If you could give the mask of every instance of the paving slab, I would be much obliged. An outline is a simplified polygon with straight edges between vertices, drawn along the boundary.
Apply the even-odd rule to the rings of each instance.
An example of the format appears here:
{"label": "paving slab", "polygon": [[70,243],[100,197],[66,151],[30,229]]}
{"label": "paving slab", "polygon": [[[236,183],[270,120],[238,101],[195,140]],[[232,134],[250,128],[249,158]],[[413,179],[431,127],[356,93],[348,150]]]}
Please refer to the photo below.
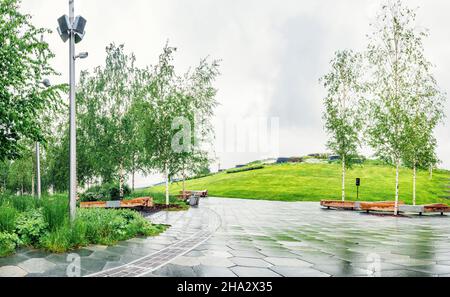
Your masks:
{"label": "paving slab", "polygon": [[24,270],[29,273],[43,273],[48,270],[52,269],[57,266],[53,263],[45,259],[41,258],[33,258],[18,264],[18,266]]}
{"label": "paving slab", "polygon": [[[203,199],[200,207],[183,212],[162,212],[148,217],[155,223],[168,224],[173,226],[160,236],[148,238],[137,238],[121,243],[113,247],[93,246],[74,252],[80,256],[82,275],[123,276],[224,276],[320,276],[373,276],[372,267],[380,267],[382,276],[450,276],[450,217],[431,216],[399,218],[351,212],[329,211],[321,209],[318,203],[298,202],[293,203],[236,199],[210,198]],[[26,276],[63,276],[68,254],[56,255],[29,249],[19,249],[15,256],[0,259],[0,268],[8,267],[5,271],[15,271],[20,275],[19,265],[29,260],[39,260],[53,267],[36,264],[32,273]]]}
{"label": "paving slab", "polygon": [[329,277],[332,276],[328,274],[311,268],[305,267],[301,268],[297,267],[292,267],[274,266],[269,269],[284,277]]}
{"label": "paving slab", "polygon": [[28,273],[28,272],[20,267],[16,266],[3,266],[1,267],[0,268],[0,277],[23,277],[27,275]]}
{"label": "paving slab", "polygon": [[234,267],[230,269],[239,277],[248,277],[252,278],[265,277],[281,277],[281,275],[267,268],[260,268],[244,267],[238,266],[240,267]]}
{"label": "paving slab", "polygon": [[262,259],[250,258],[242,258],[237,257],[229,259],[235,264],[235,265],[245,267],[258,267],[265,268],[273,266],[272,264]]}

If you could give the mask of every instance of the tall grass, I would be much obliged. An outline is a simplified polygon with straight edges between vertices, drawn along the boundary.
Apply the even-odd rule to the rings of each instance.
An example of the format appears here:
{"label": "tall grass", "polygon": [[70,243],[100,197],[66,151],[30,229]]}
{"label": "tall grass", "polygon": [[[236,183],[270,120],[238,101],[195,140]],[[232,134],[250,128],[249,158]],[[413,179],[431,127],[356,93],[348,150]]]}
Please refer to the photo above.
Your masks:
{"label": "tall grass", "polygon": [[14,208],[8,205],[2,205],[4,206],[0,206],[0,232],[11,233],[15,232],[15,225],[18,214],[18,211]]}
{"label": "tall grass", "polygon": [[50,231],[54,231],[66,223],[68,218],[69,208],[68,200],[61,197],[55,196],[57,197],[45,198],[40,202],[44,218],[48,226]]}
{"label": "tall grass", "polygon": [[71,223],[68,218],[69,209],[67,196],[63,195],[44,197],[39,200],[32,197],[0,196],[0,257],[11,254],[18,245],[30,246],[58,253],[64,252],[92,244],[112,245],[120,241],[129,239],[138,236],[154,236],[164,231],[167,226],[153,225],[138,213],[130,210],[86,209],[79,209],[75,222]]}

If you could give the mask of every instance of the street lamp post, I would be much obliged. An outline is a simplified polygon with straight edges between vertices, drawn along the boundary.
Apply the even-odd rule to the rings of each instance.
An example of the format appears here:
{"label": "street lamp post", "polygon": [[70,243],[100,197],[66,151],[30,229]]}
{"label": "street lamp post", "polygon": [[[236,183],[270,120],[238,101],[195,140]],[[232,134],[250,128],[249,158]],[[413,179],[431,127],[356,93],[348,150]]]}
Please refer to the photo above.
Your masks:
{"label": "street lamp post", "polygon": [[80,42],[83,38],[85,33],[84,30],[86,24],[86,20],[82,16],[74,17],[74,0],[69,0],[69,16],[65,15],[58,19],[59,26],[58,31],[63,41],[65,42],[69,39],[69,62],[70,84],[70,175],[69,193],[70,217],[71,221],[75,221],[76,213],[77,187],[76,154],[76,111],[75,88],[75,60],[78,58],[85,58],[89,55],[87,53],[83,53],[75,57],[75,44]]}
{"label": "street lamp post", "polygon": [[[41,179],[40,160],[40,142],[36,142],[36,168],[37,188],[37,195],[38,199],[41,199]],[[42,82],[42,83],[46,88],[50,88],[51,86],[50,80],[46,79],[45,78]]]}

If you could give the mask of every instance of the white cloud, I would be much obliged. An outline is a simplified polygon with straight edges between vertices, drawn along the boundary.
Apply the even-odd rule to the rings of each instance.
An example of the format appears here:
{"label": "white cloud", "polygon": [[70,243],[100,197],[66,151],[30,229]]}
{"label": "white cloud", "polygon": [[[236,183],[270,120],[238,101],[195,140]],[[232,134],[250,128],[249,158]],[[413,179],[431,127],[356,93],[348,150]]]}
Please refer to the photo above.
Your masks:
{"label": "white cloud", "polygon": [[[90,51],[89,59],[78,62],[79,69],[90,69],[103,63],[105,46],[111,42],[125,43],[126,49],[135,53],[140,65],[154,64],[166,40],[179,48],[176,63],[182,70],[194,65],[204,56],[222,59],[221,77],[218,82],[220,106],[217,113],[218,117],[236,116],[241,117],[280,116],[281,154],[294,155],[325,150],[326,137],[321,119],[323,91],[318,83],[318,78],[327,71],[329,62],[335,50],[343,48],[363,49],[365,42],[365,35],[369,29],[369,24],[381,2],[370,0],[320,0],[316,1],[234,0],[152,0],[75,0],[77,14],[81,14],[88,19],[86,39],[77,46],[79,51]],[[410,6],[420,6],[418,23],[430,29],[432,35],[426,42],[427,55],[437,65],[436,74],[443,89],[449,89],[450,79],[448,72],[450,65],[450,36],[447,31],[450,26],[450,19],[446,16],[450,8],[450,2],[443,0],[422,1],[409,0]],[[34,20],[38,25],[54,29],[58,17],[68,11],[68,1],[54,0],[23,0],[23,9],[34,16]],[[59,79],[65,82],[68,71],[67,44],[63,44],[56,33],[46,38],[57,56],[53,65],[64,75]],[[449,126],[438,129],[439,153],[445,167],[450,168]],[[255,155],[230,153],[220,155],[222,167],[228,167],[251,160]],[[448,105],[446,114],[450,114]]]}

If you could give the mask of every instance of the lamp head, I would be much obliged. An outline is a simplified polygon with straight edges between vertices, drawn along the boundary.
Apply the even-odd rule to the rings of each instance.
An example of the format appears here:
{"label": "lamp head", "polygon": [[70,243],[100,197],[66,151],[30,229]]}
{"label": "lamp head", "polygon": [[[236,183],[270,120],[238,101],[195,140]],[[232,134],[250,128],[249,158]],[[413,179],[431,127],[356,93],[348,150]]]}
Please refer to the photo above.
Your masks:
{"label": "lamp head", "polygon": [[88,52],[82,52],[73,58],[77,59],[80,58],[80,59],[84,59],[88,57],[89,53],[88,55]]}
{"label": "lamp head", "polygon": [[62,15],[58,20],[58,26],[57,30],[63,42],[65,42],[69,39],[70,35],[71,26],[70,24],[69,17],[66,15]]}
{"label": "lamp head", "polygon": [[43,85],[47,88],[51,87],[51,83],[49,79],[44,79],[42,82]]}

